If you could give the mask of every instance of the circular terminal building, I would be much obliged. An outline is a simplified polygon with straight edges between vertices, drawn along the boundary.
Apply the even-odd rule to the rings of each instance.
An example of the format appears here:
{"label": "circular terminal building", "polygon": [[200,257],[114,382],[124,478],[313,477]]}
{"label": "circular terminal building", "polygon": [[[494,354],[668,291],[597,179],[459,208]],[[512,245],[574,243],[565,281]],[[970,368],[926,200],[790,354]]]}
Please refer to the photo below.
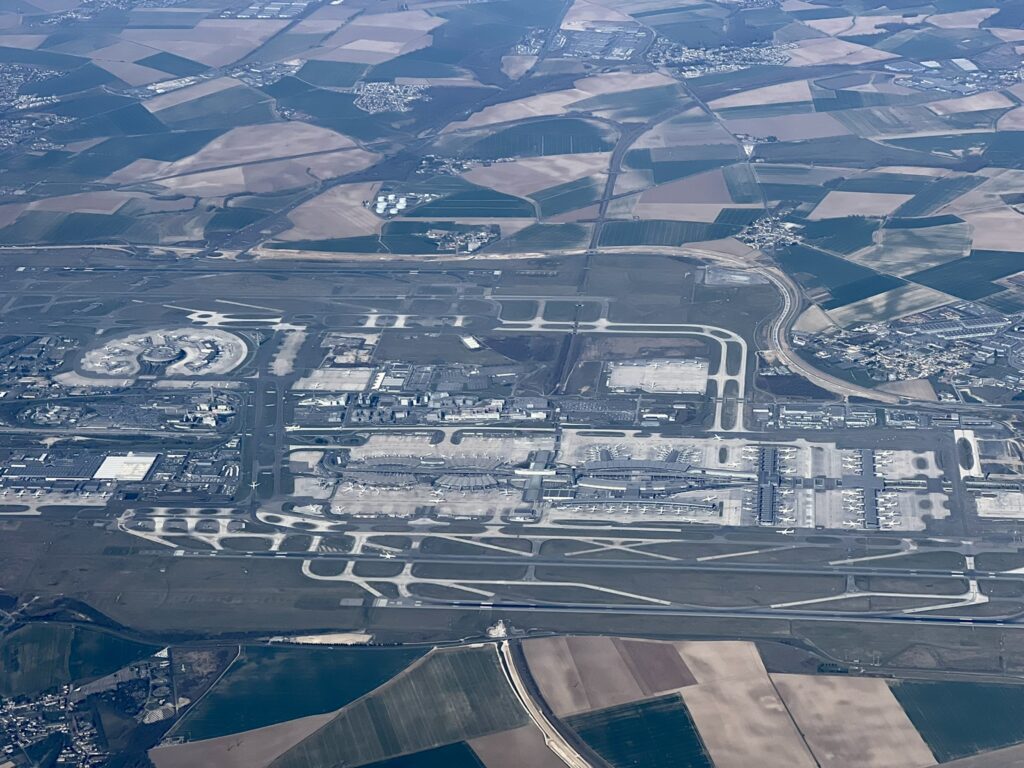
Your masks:
{"label": "circular terminal building", "polygon": [[80,363],[81,370],[95,375],[120,377],[146,374],[188,378],[229,374],[245,361],[248,351],[247,343],[239,336],[224,330],[203,328],[177,328],[135,333],[108,340],[102,346],[86,352]]}

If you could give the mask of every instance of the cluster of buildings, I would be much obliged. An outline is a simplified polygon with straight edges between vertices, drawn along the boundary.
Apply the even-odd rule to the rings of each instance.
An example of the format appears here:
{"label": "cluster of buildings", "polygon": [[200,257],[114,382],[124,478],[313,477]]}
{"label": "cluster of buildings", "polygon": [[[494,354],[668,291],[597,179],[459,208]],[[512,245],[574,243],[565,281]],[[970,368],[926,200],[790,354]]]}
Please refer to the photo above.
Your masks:
{"label": "cluster of buildings", "polygon": [[768,214],[759,218],[743,229],[735,238],[755,248],[763,250],[769,250],[800,243],[802,240],[799,233],[800,227],[796,224],[784,221],[780,216]]}
{"label": "cluster of buildings", "polygon": [[[143,724],[157,723],[176,714],[180,705],[188,704],[187,700],[173,701],[170,664],[164,651],[151,658],[138,662],[81,686],[64,685],[52,691],[29,697],[0,698],[0,768],[18,768],[29,765],[46,765],[58,768],[96,768],[107,764],[111,756],[102,723],[92,702],[96,699],[103,699],[106,707]],[[26,762],[25,755],[31,756],[33,762]]]}
{"label": "cluster of buildings", "polygon": [[877,382],[890,382],[929,378],[956,387],[988,386],[1018,389],[1024,380],[1024,330],[1019,317],[1008,317],[970,302],[962,303],[925,312],[893,322],[864,324],[847,329],[831,329],[813,334],[794,334],[794,344],[803,348],[804,354],[839,370],[859,374]]}
{"label": "cluster of buildings", "polygon": [[514,46],[513,53],[517,55],[537,55],[542,51],[546,43],[548,35],[548,30],[544,27],[536,27],[529,29],[522,39]]}
{"label": "cluster of buildings", "polygon": [[407,112],[411,110],[411,104],[416,101],[428,99],[426,86],[411,84],[397,84],[393,82],[379,81],[361,81],[354,84],[353,91],[357,97],[354,103],[355,107],[370,114],[375,114],[387,112]]}
{"label": "cluster of buildings", "polygon": [[595,22],[589,22],[586,30],[562,30],[556,34],[552,42],[558,56],[569,58],[592,59],[614,61],[626,61],[632,58],[646,46],[648,34],[643,28],[634,23]]}
{"label": "cluster of buildings", "polygon": [[786,52],[796,47],[794,43],[776,44],[767,43],[744,46],[725,46],[714,48],[690,48],[659,36],[648,51],[647,58],[651,64],[672,69],[677,76],[688,79],[715,73],[733,72],[756,66],[767,65],[780,66],[786,64],[791,56]]}
{"label": "cluster of buildings", "polygon": [[498,239],[500,235],[499,225],[481,225],[466,229],[432,229],[425,232],[425,237],[435,243],[439,252],[453,252],[457,254],[463,252],[471,253]]}
{"label": "cluster of buildings", "polygon": [[0,341],[0,401],[7,399],[35,399],[53,394],[63,387],[51,377],[64,365],[65,357],[78,346],[76,339],[55,335],[38,336],[8,336]]}
{"label": "cluster of buildings", "polygon": [[8,449],[3,452],[0,473],[0,499],[5,503],[24,503],[41,497],[45,500],[55,494],[75,496],[84,503],[91,498],[99,502],[115,495],[139,499],[171,496],[205,501],[233,499],[240,478],[241,456],[236,440],[221,448],[191,451],[170,451],[162,453],[112,453],[75,447],[58,447],[42,450]]}
{"label": "cluster of buildings", "polygon": [[241,9],[228,8],[220,14],[220,18],[255,19],[292,19],[299,16],[319,0],[258,0]]}
{"label": "cluster of buildings", "polygon": [[438,199],[440,195],[431,193],[404,191],[382,191],[371,201],[367,201],[366,206],[372,208],[375,214],[383,218],[388,219],[402,214],[411,208]]}
{"label": "cluster of buildings", "polygon": [[866,428],[878,426],[880,419],[878,409],[866,406],[845,405],[795,404],[757,404],[751,410],[751,417],[760,429],[831,430],[849,428]]}
{"label": "cluster of buildings", "polygon": [[477,164],[475,160],[451,157],[444,157],[433,155],[425,155],[419,159],[419,165],[416,170],[416,174],[431,176],[440,175],[459,176],[472,168]]}
{"label": "cluster of buildings", "polygon": [[110,756],[103,746],[101,735],[95,725],[90,706],[72,703],[70,686],[63,686],[55,692],[47,693],[30,699],[0,698],[0,768],[25,765],[23,750],[29,749],[53,760],[47,764],[69,768],[96,768],[105,764]]}
{"label": "cluster of buildings", "polygon": [[973,60],[962,58],[940,61],[917,61],[906,60],[885,64],[885,68],[899,75],[892,81],[897,85],[927,92],[935,92],[952,96],[966,96],[985,91],[996,90],[1016,84],[1024,78],[1024,69],[1019,60],[1007,62],[1006,67],[992,66],[979,67]]}
{"label": "cluster of buildings", "polygon": [[285,62],[272,62],[268,63],[260,62],[245,64],[232,68],[226,73],[240,81],[257,88],[273,84],[288,76],[295,74],[304,65],[302,60],[293,59]]}
{"label": "cluster of buildings", "polygon": [[413,395],[365,393],[351,397],[349,409],[349,422],[355,424],[384,423],[459,423],[545,421],[551,416],[550,404],[546,398],[534,397],[519,397],[507,398],[483,396],[466,393],[451,393],[439,391]]}

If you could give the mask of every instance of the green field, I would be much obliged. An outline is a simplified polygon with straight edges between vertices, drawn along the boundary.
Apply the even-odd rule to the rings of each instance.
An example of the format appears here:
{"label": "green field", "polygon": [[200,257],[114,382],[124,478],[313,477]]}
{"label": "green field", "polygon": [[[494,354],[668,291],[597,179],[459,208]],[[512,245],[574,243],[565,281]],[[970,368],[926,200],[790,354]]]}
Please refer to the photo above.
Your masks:
{"label": "green field", "polygon": [[804,241],[817,248],[842,254],[849,254],[871,245],[873,241],[873,234],[879,225],[879,220],[858,216],[802,222]]}
{"label": "green field", "polygon": [[478,187],[453,194],[418,206],[407,213],[410,218],[448,217],[471,218],[484,218],[507,217],[532,218],[535,214],[533,205],[526,200],[489,189]]}
{"label": "green field", "polygon": [[347,648],[339,649],[252,646],[246,648],[227,673],[198,705],[186,715],[175,733],[191,741],[226,735],[338,709],[389,680],[422,655],[420,650]]}
{"label": "green field", "polygon": [[592,177],[585,177],[533,193],[531,197],[538,203],[541,214],[545,218],[581,208],[595,202],[601,196],[603,179],[597,176]]}
{"label": "green field", "polygon": [[609,221],[601,232],[600,246],[623,246],[646,245],[674,246],[692,242],[706,241],[727,237],[739,231],[739,227],[722,224],[711,224],[700,222],[656,220],[643,221]]}
{"label": "green field", "polygon": [[435,652],[384,687],[346,708],[329,723],[274,761],[273,768],[320,768],[324,766],[359,765],[446,745],[521,726],[528,722],[528,717],[508,685],[500,666],[495,647],[490,645]]}
{"label": "green field", "polygon": [[994,280],[1014,274],[1024,268],[1024,254],[1008,251],[981,251],[975,250],[967,257],[948,262],[939,266],[909,275],[908,279],[964,299],[979,299],[1004,290],[1000,285],[994,284]]}
{"label": "green field", "polygon": [[891,685],[893,692],[936,757],[942,762],[1006,746],[1024,740],[1024,686],[959,682],[932,682],[902,681]]}
{"label": "green field", "polygon": [[681,698],[674,694],[644,702],[623,705],[571,717],[567,721],[571,728],[613,768],[711,768],[713,764]]}
{"label": "green field", "polygon": [[469,746],[462,742],[373,763],[362,768],[484,768],[484,765]]}
{"label": "green field", "polygon": [[83,681],[105,675],[152,654],[158,648],[133,642],[105,632],[59,624],[34,623],[21,627],[0,639],[0,696],[32,695],[66,683]]}
{"label": "green field", "polygon": [[517,125],[497,131],[474,141],[462,140],[454,147],[462,156],[483,159],[498,159],[508,157],[527,157],[610,151],[614,145],[610,130],[597,123],[575,118],[555,118]]}
{"label": "green field", "polygon": [[579,224],[568,223],[564,224],[534,224],[509,237],[487,247],[488,252],[506,252],[567,249],[578,248],[586,245],[590,237],[590,228]]}

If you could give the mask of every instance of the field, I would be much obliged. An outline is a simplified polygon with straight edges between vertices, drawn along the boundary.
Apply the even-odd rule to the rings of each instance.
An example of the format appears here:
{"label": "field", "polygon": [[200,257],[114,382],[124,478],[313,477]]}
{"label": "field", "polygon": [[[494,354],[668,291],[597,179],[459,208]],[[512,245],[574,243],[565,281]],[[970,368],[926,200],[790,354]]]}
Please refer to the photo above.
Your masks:
{"label": "field", "polygon": [[[772,680],[785,705],[807,742],[819,764],[824,768],[856,764],[865,768],[909,768],[933,765],[935,759],[883,679],[775,674]],[[864,738],[866,732],[872,734],[870,739]]]}
{"label": "field", "polygon": [[572,729],[613,768],[628,768],[633,765],[648,768],[676,768],[682,766],[693,768],[709,768],[713,765],[688,713],[679,696],[671,695],[637,704],[623,705],[572,717],[567,722]]}
{"label": "field", "polygon": [[[591,103],[599,97],[628,92],[632,93],[675,84],[672,79],[660,73],[637,74],[625,73],[609,73],[581,79],[575,82],[573,88],[536,95],[485,108],[463,121],[451,123],[445,130],[449,132],[475,128],[530,118],[561,115],[573,109],[587,110],[588,99]],[[658,92],[659,101],[665,98],[664,92]],[[598,102],[595,106],[599,111],[603,105]],[[632,96],[627,103],[634,103]]]}
{"label": "field", "polygon": [[718,239],[737,232],[737,228],[726,225],[697,222],[657,220],[638,221],[617,221],[609,222],[602,231],[600,245],[608,247],[647,245],[661,246],[671,246]]}
{"label": "field", "polygon": [[336,186],[294,209],[288,216],[294,226],[281,235],[284,240],[317,240],[374,235],[380,230],[382,220],[363,205],[363,201],[374,200],[379,184],[367,183]]}
{"label": "field", "polygon": [[951,299],[949,295],[920,285],[904,284],[860,300],[829,309],[828,313],[834,322],[842,326],[847,326],[865,322],[877,322],[899,318],[949,303]]}
{"label": "field", "polygon": [[814,766],[815,762],[778,696],[753,644],[733,642],[707,643],[678,643],[681,655],[696,677],[697,685],[682,689],[683,700],[715,766],[729,768],[756,765],[787,767]]}
{"label": "field", "polygon": [[528,765],[532,768],[562,768],[564,764],[545,743],[543,733],[532,723],[525,726],[476,738],[469,742],[473,751],[487,768],[518,768],[522,765]]}
{"label": "field", "polygon": [[531,672],[549,706],[559,716],[572,715],[638,701],[666,691],[692,684],[694,679],[676,651],[670,644],[602,637],[553,637],[526,641],[523,646]]}
{"label": "field", "polygon": [[192,709],[176,728],[175,733],[189,741],[208,739],[336,710],[384,683],[418,658],[422,653],[410,650],[283,648],[251,646],[246,648],[243,654],[196,708]]}
{"label": "field", "polygon": [[110,673],[155,652],[157,648],[128,641],[109,633],[57,624],[34,623],[20,628],[0,639],[0,695],[11,696],[35,694],[66,683],[84,681]]}
{"label": "field", "polygon": [[1024,689],[1019,686],[953,682],[924,682],[902,681],[892,685],[893,693],[938,760],[945,761],[1012,744],[1024,740]]}
{"label": "field", "polygon": [[[271,764],[276,768],[297,768],[336,764],[358,765],[521,727],[527,722],[526,714],[509,688],[501,671],[495,646],[435,651],[378,690],[343,709],[325,726],[286,752]],[[445,707],[435,706],[438,701],[445,701]]]}
{"label": "field", "polygon": [[607,170],[609,159],[609,153],[598,152],[567,155],[548,155],[541,158],[526,157],[510,162],[478,166],[463,174],[462,178],[474,183],[513,195],[523,196]]}

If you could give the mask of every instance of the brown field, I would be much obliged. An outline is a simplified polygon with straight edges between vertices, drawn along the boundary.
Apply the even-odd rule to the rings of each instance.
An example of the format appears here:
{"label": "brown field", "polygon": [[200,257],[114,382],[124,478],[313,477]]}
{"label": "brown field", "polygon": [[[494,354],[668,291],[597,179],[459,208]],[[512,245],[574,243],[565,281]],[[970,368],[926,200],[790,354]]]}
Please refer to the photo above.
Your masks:
{"label": "brown field", "polygon": [[280,235],[281,240],[325,239],[378,234],[383,221],[361,203],[367,200],[373,200],[380,185],[376,182],[363,183],[339,185],[328,190],[294,209],[289,215],[293,227]]}
{"label": "brown field", "polygon": [[761,768],[813,768],[815,762],[775,691],[755,645],[749,642],[733,641],[713,642],[688,641],[674,643],[686,664],[697,680],[698,685],[682,688],[681,694],[716,768],[748,768],[755,765]]}
{"label": "brown field", "polygon": [[0,227],[5,227],[15,222],[20,215],[25,211],[25,204],[6,204],[0,206]]}
{"label": "brown field", "polygon": [[296,24],[291,31],[300,34],[329,34],[337,30],[350,18],[359,11],[348,5],[334,5],[326,4],[307,17]]}
{"label": "brown field", "polygon": [[463,178],[473,183],[513,195],[522,196],[587,176],[608,171],[610,152],[523,158],[512,162],[494,163],[489,166],[478,166],[463,174]]}
{"label": "brown field", "polygon": [[939,115],[946,115],[1013,107],[1015,103],[1001,93],[994,91],[988,91],[964,97],[943,100],[932,102],[926,105],[930,110]]}
{"label": "brown field", "polygon": [[916,400],[937,401],[938,397],[933,386],[928,379],[914,379],[910,380],[889,382],[876,387],[881,391]]}
{"label": "brown field", "polygon": [[993,7],[931,15],[926,18],[927,23],[940,28],[960,28],[977,29],[980,23],[997,12],[997,8]]}
{"label": "brown field", "polygon": [[354,144],[349,138],[328,129],[296,121],[245,126],[233,129],[209,142],[197,152],[181,160],[159,164],[149,176],[156,178],[180,175],[235,165],[256,163],[271,160],[315,154],[352,148]]}
{"label": "brown field", "polygon": [[998,130],[1005,131],[1017,131],[1024,130],[1024,107],[1018,107],[1010,110],[1001,117],[996,124]]}
{"label": "brown field", "polygon": [[568,30],[584,30],[589,28],[592,22],[600,22],[635,23],[630,16],[610,6],[615,5],[614,0],[606,5],[597,3],[590,0],[575,0],[563,19],[561,28]]}
{"label": "brown field", "polygon": [[526,640],[523,645],[530,670],[549,706],[560,717],[636,701],[693,684],[694,678],[672,644],[604,637],[559,637]]}
{"label": "brown field", "polygon": [[155,113],[215,93],[241,86],[241,82],[229,77],[221,77],[210,80],[204,80],[195,85],[180,89],[156,96],[142,103],[151,113]]}
{"label": "brown field", "polygon": [[798,317],[793,326],[793,330],[804,333],[816,333],[835,326],[828,314],[817,305],[812,304]]}
{"label": "brown field", "polygon": [[43,199],[28,204],[24,207],[29,210],[71,213],[77,212],[109,215],[114,213],[130,200],[138,196],[137,194],[115,191],[94,191]]}
{"label": "brown field", "polygon": [[828,113],[812,113],[798,116],[782,116],[733,120],[725,121],[730,130],[736,133],[745,133],[755,136],[775,136],[782,141],[794,141],[828,137],[849,134],[850,132],[843,124]]}
{"label": "brown field", "polygon": [[850,216],[885,216],[891,213],[912,196],[905,194],[846,192],[842,191],[830,191],[822,201],[817,205],[808,218],[812,220]]}
{"label": "brown field", "polygon": [[812,66],[823,64],[860,65],[890,59],[897,55],[833,38],[823,38],[799,41],[796,48],[786,51],[791,56],[786,66]]}
{"label": "brown field", "polygon": [[742,641],[709,642],[705,641],[681,641],[674,643],[689,670],[692,672],[698,684],[710,683],[737,679],[744,680],[767,675],[756,647],[753,643]]}
{"label": "brown field", "polygon": [[941,177],[945,176],[950,172],[946,169],[940,168],[932,168],[917,166],[880,166],[873,170],[874,173],[885,174],[921,175],[922,176]]}
{"label": "brown field", "polygon": [[95,64],[131,86],[139,86],[161,81],[167,79],[167,74],[161,71],[129,62],[125,62],[102,60],[96,60]]}
{"label": "brown field", "polygon": [[642,200],[632,209],[631,214],[644,219],[653,219],[695,221],[713,223],[724,208],[761,208],[762,206],[755,204],[716,203],[647,203]]}
{"label": "brown field", "polygon": [[487,768],[521,768],[525,766],[532,768],[565,768],[565,763],[546,746],[542,732],[533,723],[516,729],[497,733],[471,740],[468,744]]}
{"label": "brown field", "polygon": [[869,267],[895,275],[902,276],[968,256],[971,248],[971,226],[963,222],[921,229],[883,229],[875,232],[875,240],[879,244],[857,252],[847,258]]}
{"label": "brown field", "polygon": [[502,72],[509,78],[514,80],[520,78],[536,64],[538,57],[531,55],[511,55],[502,57]]}
{"label": "brown field", "polygon": [[425,47],[431,43],[430,31],[444,23],[443,19],[433,16],[422,10],[410,10],[385,14],[371,14],[360,16],[339,29],[316,49],[308,53],[308,58],[374,64],[379,64],[397,56]]}
{"label": "brown field", "polygon": [[289,158],[156,179],[150,182],[180,194],[188,194],[203,197],[218,197],[246,192],[251,193],[270,193],[309,186],[317,179],[322,180],[339,177],[368,167],[376,161],[377,156],[360,149],[334,151],[298,158]]}
{"label": "brown field", "polygon": [[545,221],[553,223],[561,223],[585,221],[595,219],[599,214],[599,206],[595,204],[546,218]]}
{"label": "brown field", "polygon": [[884,31],[883,25],[890,24],[918,24],[926,18],[922,13],[916,16],[903,17],[898,15],[875,15],[814,20],[803,22],[808,26],[830,35],[842,34],[848,36],[873,35]]}
{"label": "brown field", "polygon": [[268,192],[306,186],[313,182],[311,176],[322,179],[332,178],[367,167],[377,160],[377,155],[353,147],[351,139],[329,130],[297,121],[238,127],[217,138],[189,157],[173,162],[139,159],[111,175],[107,181],[117,184],[153,183],[184,194],[213,197],[240,192]]}
{"label": "brown field", "polygon": [[776,674],[771,676],[777,690],[822,768],[840,768],[854,764],[861,768],[921,768],[935,764],[934,757],[884,680],[876,678]]}
{"label": "brown field", "polygon": [[638,149],[653,149],[687,145],[735,144],[735,138],[717,122],[710,119],[704,119],[704,113],[698,108],[685,111],[677,117],[657,124],[650,130],[641,135],[632,147]]}
{"label": "brown field", "polygon": [[640,204],[663,203],[677,204],[684,203],[706,204],[711,203],[731,204],[731,198],[721,168],[709,171],[657,186],[642,193],[640,199]]}
{"label": "brown field", "polygon": [[714,110],[730,108],[811,101],[811,94],[808,80],[797,80],[789,82],[757,88],[717,99],[710,102],[708,106]]}
{"label": "brown field", "polygon": [[1016,42],[1024,40],[1024,29],[1004,28],[989,28],[988,31],[1001,40],[1008,42]]}
{"label": "brown field", "polygon": [[[140,59],[145,58],[153,54],[154,50],[146,46],[131,42],[121,41],[95,50],[89,56],[94,62],[105,61],[135,62]],[[168,79],[173,76],[164,73],[163,78]]]}
{"label": "brown field", "polygon": [[961,217],[973,227],[973,248],[981,250],[989,250],[1024,251],[1024,239],[1021,235],[1024,224],[1024,217],[1007,206],[992,210],[964,213]]}
{"label": "brown field", "polygon": [[814,768],[816,764],[765,673],[760,678],[736,679],[702,684],[683,689],[681,694],[716,768],[749,768],[756,765],[760,768]]}
{"label": "brown field", "polygon": [[659,73],[634,74],[629,72],[615,72],[581,79],[575,82],[574,88],[535,95],[512,101],[487,107],[462,121],[451,124],[445,128],[444,132],[497,124],[522,119],[563,114],[573,103],[600,95],[674,84],[675,79]]}
{"label": "brown field", "polygon": [[863,322],[889,320],[905,316],[950,303],[953,299],[948,295],[924,286],[909,283],[880,294],[828,311],[829,315],[835,323],[841,326],[848,326]]}
{"label": "brown field", "polygon": [[49,36],[45,35],[37,35],[25,34],[21,35],[15,34],[5,35],[0,36],[0,46],[25,49],[36,49]]}
{"label": "brown field", "polygon": [[294,720],[245,732],[212,739],[160,747],[150,750],[149,757],[157,768],[195,768],[199,766],[216,766],[220,768],[263,768],[290,748],[329,722],[337,713],[331,712]]}
{"label": "brown field", "polygon": [[184,35],[180,29],[152,28],[126,28],[119,34],[122,39],[142,44],[160,51],[168,52],[212,66],[224,66],[244,57],[286,26],[288,22],[284,20],[260,19],[222,19],[204,19]]}

